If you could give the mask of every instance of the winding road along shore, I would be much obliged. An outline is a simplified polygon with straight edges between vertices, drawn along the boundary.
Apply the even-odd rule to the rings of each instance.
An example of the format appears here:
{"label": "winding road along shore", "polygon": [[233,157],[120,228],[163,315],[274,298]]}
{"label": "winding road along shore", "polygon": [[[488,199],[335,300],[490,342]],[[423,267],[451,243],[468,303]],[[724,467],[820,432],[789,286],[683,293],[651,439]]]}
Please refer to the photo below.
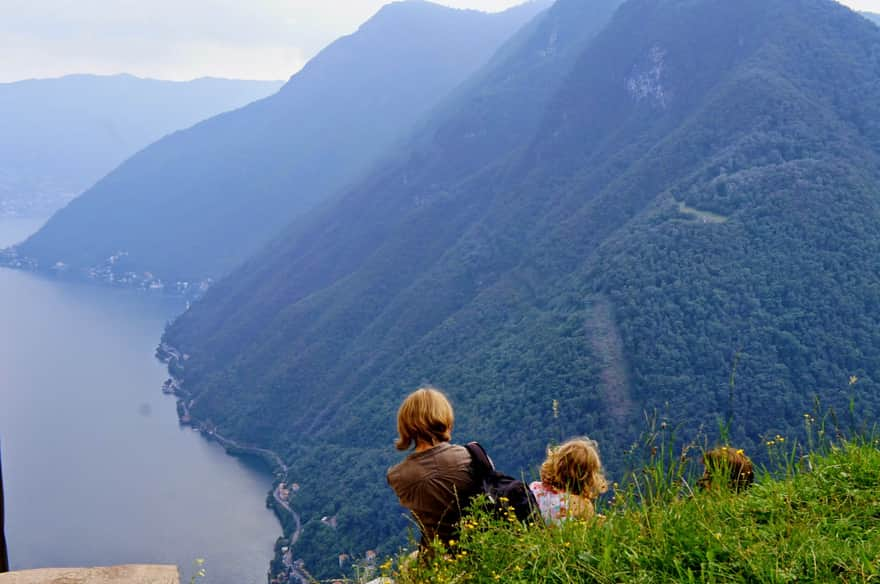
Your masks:
{"label": "winding road along shore", "polygon": [[197,425],[191,416],[187,402],[192,396],[182,388],[182,380],[175,375],[171,368],[182,369],[185,357],[178,349],[161,342],[156,351],[156,357],[167,365],[171,378],[163,387],[163,392],[172,394],[178,398],[179,411],[181,422],[193,425],[207,439],[216,441],[231,455],[243,455],[256,456],[264,460],[272,470],[276,478],[272,492],[275,510],[283,524],[283,519],[278,511],[279,507],[290,515],[295,525],[295,529],[289,537],[288,552],[282,556],[282,561],[288,570],[290,584],[309,584],[315,580],[305,571],[302,561],[292,559],[291,551],[302,535],[302,524],[300,515],[294,511],[289,502],[281,496],[279,477],[288,477],[289,467],[277,453],[271,450],[243,444],[222,435],[209,423],[203,422]]}

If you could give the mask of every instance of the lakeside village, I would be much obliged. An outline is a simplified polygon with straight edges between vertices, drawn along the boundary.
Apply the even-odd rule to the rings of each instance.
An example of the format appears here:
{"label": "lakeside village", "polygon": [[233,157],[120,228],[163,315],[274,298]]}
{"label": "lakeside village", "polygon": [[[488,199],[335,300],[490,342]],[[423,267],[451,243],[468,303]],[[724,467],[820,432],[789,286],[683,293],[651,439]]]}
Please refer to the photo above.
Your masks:
{"label": "lakeside village", "polygon": [[[156,357],[167,365],[171,376],[162,384],[162,393],[177,397],[177,410],[180,424],[199,432],[206,438],[218,442],[229,454],[255,456],[262,459],[275,471],[271,497],[267,497],[267,506],[273,510],[284,526],[287,519],[292,519],[293,531],[278,539],[275,548],[275,559],[267,576],[268,584],[309,584],[317,580],[307,572],[303,560],[293,558],[293,549],[302,534],[302,522],[300,516],[292,507],[292,498],[301,490],[301,485],[290,478],[290,469],[277,453],[270,450],[242,444],[220,434],[214,424],[208,420],[195,420],[189,410],[195,403],[195,399],[183,388],[180,378],[184,364],[191,356],[163,342],[156,348]],[[342,571],[352,564],[357,564],[359,571],[366,576],[377,572],[377,551],[370,549],[355,557],[342,551],[338,556],[339,566]],[[319,522],[332,530],[338,527],[337,516],[323,516]]]}
{"label": "lakeside village", "polygon": [[[197,282],[179,281],[167,284],[150,272],[141,273],[123,270],[124,260],[129,254],[125,251],[119,251],[106,259],[99,265],[83,270],[82,274],[86,279],[114,286],[132,288],[156,292],[166,292],[182,296],[191,300],[197,299],[207,291],[214,281],[210,278]],[[0,250],[0,266],[35,272],[44,271],[58,275],[75,275],[64,261],[58,261],[45,271],[35,259],[18,254],[16,245],[8,248]]]}

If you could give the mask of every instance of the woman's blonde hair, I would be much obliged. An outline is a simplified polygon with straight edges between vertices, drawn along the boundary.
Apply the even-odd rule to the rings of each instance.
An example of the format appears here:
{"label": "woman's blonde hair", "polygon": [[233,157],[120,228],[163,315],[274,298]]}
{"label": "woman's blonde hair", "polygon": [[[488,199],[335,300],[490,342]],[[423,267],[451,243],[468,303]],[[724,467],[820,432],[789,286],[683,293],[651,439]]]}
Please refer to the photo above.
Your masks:
{"label": "woman's blonde hair", "polygon": [[540,472],[542,482],[554,488],[591,499],[595,499],[600,494],[606,492],[608,488],[601,461],[597,442],[587,438],[573,438],[558,446],[548,448],[547,457],[541,467]]}
{"label": "woman's blonde hair", "polygon": [[454,415],[452,407],[445,395],[438,389],[431,387],[422,387],[409,395],[400,406],[397,419],[398,439],[395,444],[398,450],[407,450],[412,446],[417,446],[420,441],[432,445],[450,440],[454,421]]}

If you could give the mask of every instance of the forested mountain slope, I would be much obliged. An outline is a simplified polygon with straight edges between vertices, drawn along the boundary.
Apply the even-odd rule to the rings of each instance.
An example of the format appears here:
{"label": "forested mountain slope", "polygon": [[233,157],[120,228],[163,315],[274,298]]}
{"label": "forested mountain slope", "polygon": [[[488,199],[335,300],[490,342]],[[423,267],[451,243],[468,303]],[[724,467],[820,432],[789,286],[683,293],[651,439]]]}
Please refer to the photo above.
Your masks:
{"label": "forested mountain slope", "polygon": [[[470,119],[472,109],[447,103],[414,140],[412,153],[381,166],[317,216],[290,229],[285,240],[216,287],[169,329],[165,339],[191,356],[181,373],[196,417],[241,440],[274,448],[292,463],[292,477],[304,486],[296,501],[309,521],[298,552],[325,573],[333,571],[337,552],[361,553],[402,528],[383,468],[397,458],[392,449],[395,409],[405,394],[424,381],[444,386],[457,405],[456,437],[482,440],[508,473],[538,463],[547,442],[583,432],[599,439],[613,471],[643,426],[642,412],[657,410],[691,438],[702,431],[717,439],[717,422],[732,413],[732,439],[749,448],[765,433],[796,434],[816,398],[844,413],[849,403],[868,420],[880,411],[877,384],[880,344],[880,29],[831,0],[628,0],[559,75],[550,95],[518,100],[512,96],[534,90],[530,75],[505,88],[504,67],[551,51],[537,48],[558,38],[538,23],[508,51],[462,99],[489,100],[484,115]],[[600,29],[612,3],[562,0],[544,18]],[[491,138],[509,133],[518,139],[503,147]],[[322,515],[338,516],[335,530],[317,521]],[[518,116],[518,104],[541,112]]]}
{"label": "forested mountain slope", "polygon": [[432,106],[487,60],[498,47],[545,5],[533,2],[496,15],[455,9],[414,1],[389,4],[351,36],[340,39],[319,54],[272,97],[169,136],[134,156],[61,212],[17,251],[47,267],[60,260],[73,270],[89,269],[121,251],[127,253],[113,267],[118,272],[148,272],[163,280],[197,281],[222,275],[267,242],[291,219],[357,177]]}
{"label": "forested mountain slope", "polygon": [[73,75],[55,79],[30,80],[0,84],[0,214],[26,214],[46,216],[89,187],[134,153],[171,132],[188,127],[209,117],[240,107],[276,92],[283,83],[274,81],[243,81],[205,78],[187,82],[176,82],[142,79],[127,75],[105,76]]}
{"label": "forested mountain slope", "polygon": [[[545,110],[586,44],[608,20],[621,0],[562,0],[504,45],[489,64],[434,110],[434,116],[421,126],[409,143],[360,183],[345,198],[291,224],[280,237],[216,285],[217,289],[176,323],[172,333],[176,344],[199,347],[200,358],[192,361],[192,372],[224,367],[245,346],[256,341],[287,306],[350,270],[360,260],[357,240],[348,240],[343,231],[326,253],[335,255],[333,261],[315,263],[318,278],[291,280],[295,262],[307,261],[316,248],[302,248],[317,236],[313,230],[331,222],[356,221],[362,209],[349,206],[354,198],[369,206],[384,191],[407,198],[406,207],[427,203],[430,197],[474,173],[505,164],[512,153],[524,151],[545,114]],[[368,222],[361,227],[380,233],[385,226]],[[389,219],[399,220],[392,201]],[[384,210],[375,210],[375,216],[383,216]]]}

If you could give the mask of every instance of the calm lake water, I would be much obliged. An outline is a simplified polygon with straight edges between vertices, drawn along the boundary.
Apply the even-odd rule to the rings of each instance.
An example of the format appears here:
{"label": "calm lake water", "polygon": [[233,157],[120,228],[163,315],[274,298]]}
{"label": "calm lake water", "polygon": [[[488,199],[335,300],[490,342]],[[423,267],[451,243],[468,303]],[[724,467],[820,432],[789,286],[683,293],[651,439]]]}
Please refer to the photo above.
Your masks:
{"label": "calm lake water", "polygon": [[[6,532],[13,569],[134,563],[171,563],[179,565],[187,582],[195,558],[206,558],[207,584],[264,583],[274,541],[281,529],[273,514],[264,506],[271,479],[265,468],[226,455],[221,447],[178,425],[174,399],[160,393],[166,370],[152,355],[166,321],[182,310],[181,303],[149,294],[67,282],[0,268],[0,436],[6,499]],[[0,248],[17,241],[40,226],[41,221],[0,218]]]}

